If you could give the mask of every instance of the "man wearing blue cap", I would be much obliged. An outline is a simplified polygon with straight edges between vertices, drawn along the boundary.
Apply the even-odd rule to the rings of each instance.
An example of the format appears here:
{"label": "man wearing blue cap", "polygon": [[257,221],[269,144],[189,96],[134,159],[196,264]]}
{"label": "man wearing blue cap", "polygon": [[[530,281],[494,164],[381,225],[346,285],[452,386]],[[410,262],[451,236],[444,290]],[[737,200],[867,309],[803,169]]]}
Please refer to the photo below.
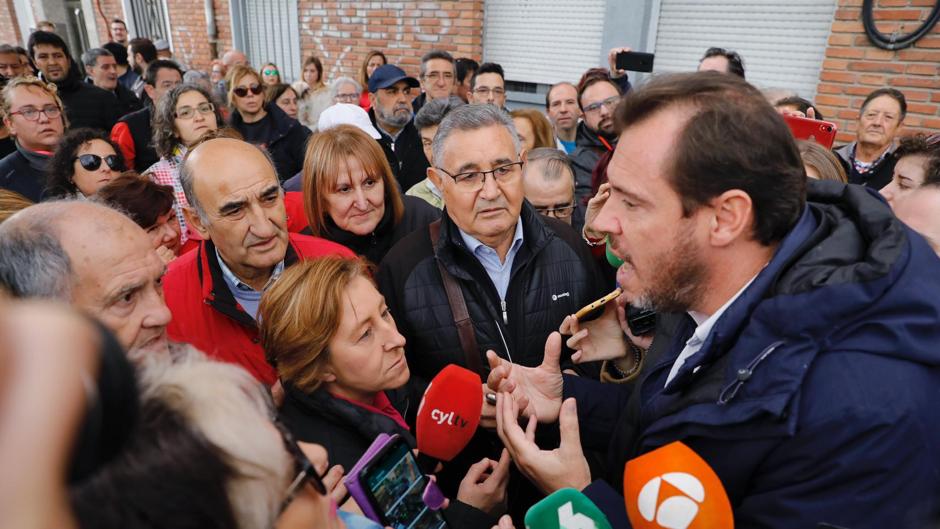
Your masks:
{"label": "man wearing blue cap", "polygon": [[378,67],[369,79],[368,85],[371,108],[369,112],[372,123],[381,134],[379,141],[402,190],[406,190],[424,179],[429,163],[424,154],[420,136],[413,123],[412,101],[420,84],[418,80],[407,75],[399,66],[389,64]]}

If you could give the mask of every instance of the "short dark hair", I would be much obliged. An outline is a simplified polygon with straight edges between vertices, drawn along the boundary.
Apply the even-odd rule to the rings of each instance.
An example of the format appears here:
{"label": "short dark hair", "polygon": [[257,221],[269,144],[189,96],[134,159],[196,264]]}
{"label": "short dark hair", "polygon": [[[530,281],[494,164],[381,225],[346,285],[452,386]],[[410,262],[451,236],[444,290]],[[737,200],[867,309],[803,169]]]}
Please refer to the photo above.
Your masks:
{"label": "short dark hair", "polygon": [[158,74],[161,69],[172,69],[178,72],[182,78],[183,72],[179,65],[174,61],[166,59],[157,59],[149,63],[143,77],[144,82],[149,85],[155,87]]}
{"label": "short dark hair", "polygon": [[505,83],[505,78],[504,71],[501,65],[497,63],[485,62],[476,70],[471,78],[471,88],[475,88],[477,77],[483,74],[494,73],[499,75]]}
{"label": "short dark hair", "polygon": [[98,58],[104,56],[113,57],[113,54],[105,48],[91,48],[83,53],[81,58],[84,65],[88,67],[96,67]]}
{"label": "short dark hair", "polygon": [[145,62],[149,63],[158,59],[155,45],[150,39],[139,37],[130,40],[128,44],[129,54],[140,54]]}
{"label": "short dark hair", "polygon": [[864,112],[866,107],[876,98],[882,96],[887,96],[895,100],[899,105],[901,114],[899,121],[903,121],[906,115],[907,109],[906,99],[903,93],[896,89],[892,88],[879,88],[868,94],[863,102],[859,112],[860,117]]}
{"label": "short dark hair", "polygon": [[117,64],[125,66],[128,66],[127,48],[115,42],[108,42],[101,46],[111,53],[114,57]]}
{"label": "short dark hair", "polygon": [[805,115],[811,107],[813,108],[815,113],[815,119],[820,120],[825,120],[822,114],[819,110],[813,103],[808,100],[798,96],[789,96],[781,99],[774,103],[774,107],[785,106],[794,106]]}
{"label": "short dark hair", "polygon": [[708,58],[718,56],[724,57],[728,62],[728,72],[745,79],[745,72],[742,58],[737,52],[718,47],[712,47],[708,49],[700,60],[699,63]]}
{"label": "short dark hair", "polygon": [[36,45],[50,45],[61,49],[68,57],[70,54],[69,49],[67,44],[60,36],[55,33],[44,31],[34,31],[29,37],[27,45],[28,52],[31,59],[34,59],[35,55],[35,51],[34,49]]}
{"label": "short dark hair", "polygon": [[581,100],[584,92],[589,87],[601,82],[606,82],[615,88],[618,94],[622,94],[620,86],[609,77],[608,69],[603,68],[591,68],[583,74],[576,88],[579,108],[583,108]]}
{"label": "short dark hair", "polygon": [[126,29],[127,28],[126,24],[122,19],[118,18],[112,18],[110,22],[111,24],[118,23],[122,24],[125,28]]}
{"label": "short dark hair", "polygon": [[467,77],[468,74],[472,75],[472,73],[477,71],[480,66],[478,62],[470,58],[455,58],[456,79],[458,83],[463,83]]}
{"label": "short dark hair", "polygon": [[265,87],[264,93],[265,97],[265,105],[274,102],[284,94],[288,90],[292,90],[299,99],[299,94],[294,90],[292,86],[286,83],[278,83]]}
{"label": "short dark hair", "polygon": [[60,140],[48,164],[47,171],[47,194],[51,197],[61,197],[79,192],[73,181],[74,173],[74,163],[79,149],[84,145],[94,140],[100,140],[110,145],[114,150],[123,167],[125,163],[121,150],[106,132],[97,129],[87,128],[79,128],[67,132]]}
{"label": "short dark hair", "polygon": [[619,127],[626,129],[666,109],[680,105],[692,107],[692,114],[675,140],[668,180],[681,199],[684,215],[690,215],[702,205],[732,188],[746,192],[753,203],[754,219],[753,237],[762,244],[769,245],[782,239],[799,219],[806,202],[806,178],[801,157],[791,133],[782,118],[756,88],[738,77],[715,72],[699,72],[658,76],[628,94],[619,105],[616,116]]}
{"label": "short dark hair", "polygon": [[118,208],[142,228],[146,230],[155,225],[160,217],[173,210],[174,200],[174,191],[172,187],[158,184],[134,171],[126,171],[97,191],[96,196],[105,203]]}
{"label": "short dark hair", "polygon": [[924,169],[924,178],[922,186],[933,186],[940,187],[940,143],[931,143],[930,138],[926,135],[922,133],[900,138],[897,149],[895,150],[894,154],[897,159],[908,156],[925,156]]}
{"label": "short dark hair", "polygon": [[421,59],[420,70],[420,75],[423,79],[426,73],[426,65],[428,61],[435,59],[440,59],[448,61],[452,65],[452,69],[456,70],[455,61],[451,54],[443,50],[431,50],[423,55]]}
{"label": "short dark hair", "polygon": [[162,398],[146,396],[141,404],[139,424],[125,449],[110,462],[88,478],[70,488],[70,503],[80,526],[106,529],[142,525],[193,529],[197,528],[218,529],[239,526],[226,485],[239,474],[234,460],[193,426],[183,411],[176,410]]}

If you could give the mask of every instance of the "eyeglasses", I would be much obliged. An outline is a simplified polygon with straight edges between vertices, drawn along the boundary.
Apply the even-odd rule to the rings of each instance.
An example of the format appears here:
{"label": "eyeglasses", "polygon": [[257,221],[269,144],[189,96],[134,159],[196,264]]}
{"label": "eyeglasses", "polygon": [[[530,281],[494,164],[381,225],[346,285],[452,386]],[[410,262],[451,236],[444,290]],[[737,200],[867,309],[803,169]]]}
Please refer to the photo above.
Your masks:
{"label": "eyeglasses", "polygon": [[584,113],[591,113],[599,111],[602,107],[606,107],[608,110],[612,110],[616,105],[620,98],[619,94],[618,96],[613,96],[601,101],[593,103],[584,107],[583,110]]}
{"label": "eyeglasses", "polygon": [[294,461],[296,475],[289,486],[284,500],[281,505],[279,512],[283,512],[302,489],[306,483],[310,483],[318,493],[325,496],[329,493],[321,477],[299,446],[290,431],[279,421],[274,418],[273,423],[281,435],[286,449]]}
{"label": "eyeglasses", "polygon": [[235,95],[241,98],[246,97],[250,91],[253,95],[258,95],[262,93],[263,89],[260,84],[253,84],[247,87],[239,87],[234,89],[233,92]]}
{"label": "eyeglasses", "polygon": [[491,175],[497,184],[511,182],[521,174],[522,161],[518,161],[499,166],[489,171],[472,171],[460,173],[454,175],[439,167],[436,168],[452,178],[461,191],[470,192],[478,191],[483,188],[486,176]]}
{"label": "eyeglasses", "polygon": [[533,206],[540,215],[552,217],[559,219],[568,219],[573,213],[575,206],[573,204],[561,207],[545,206]]}
{"label": "eyeglasses", "polygon": [[351,103],[355,103],[359,98],[359,94],[352,93],[354,94],[338,94],[335,96],[335,100],[341,102]]}
{"label": "eyeglasses", "polygon": [[182,107],[174,113],[174,117],[178,119],[188,120],[194,118],[198,110],[198,114],[207,115],[213,113],[215,109],[214,105],[209,102],[203,102],[195,107],[187,106]]}
{"label": "eyeglasses", "polygon": [[94,154],[84,154],[74,158],[73,160],[78,160],[85,171],[94,171],[99,169],[103,160],[112,171],[123,171],[123,165],[120,159],[117,155],[109,155],[102,158],[101,156]]}
{"label": "eyeglasses", "polygon": [[430,72],[425,75],[425,78],[432,81],[437,81],[441,79],[448,81],[452,81],[454,78],[454,74],[451,72]]}
{"label": "eyeglasses", "polygon": [[45,115],[48,119],[54,119],[60,116],[62,111],[60,107],[56,105],[50,104],[51,105],[46,105],[40,109],[30,106],[23,107],[18,111],[9,113],[12,115],[18,114],[28,121],[37,121],[41,113]]}
{"label": "eyeglasses", "polygon": [[279,75],[279,71],[276,69],[266,69],[262,71],[262,75],[266,75],[270,76],[275,75]]}
{"label": "eyeglasses", "polygon": [[498,87],[494,88],[484,87],[478,87],[473,90],[474,93],[486,97],[491,93],[495,96],[499,96],[505,94],[504,88],[500,88]]}

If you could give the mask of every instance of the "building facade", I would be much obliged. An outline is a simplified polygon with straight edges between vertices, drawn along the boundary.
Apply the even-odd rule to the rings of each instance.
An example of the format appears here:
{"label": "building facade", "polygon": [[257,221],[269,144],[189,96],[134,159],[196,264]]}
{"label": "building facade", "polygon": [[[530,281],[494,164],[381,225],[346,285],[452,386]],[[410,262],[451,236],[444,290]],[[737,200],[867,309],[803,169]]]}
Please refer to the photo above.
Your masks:
{"label": "building facade", "polygon": [[[853,137],[856,116],[864,95],[881,85],[899,88],[909,99],[908,131],[940,130],[940,25],[910,48],[891,52],[872,45],[861,23],[862,0],[751,0],[745,3],[731,0],[483,0],[450,1],[166,0],[0,0],[0,42],[23,42],[36,22],[45,19],[54,21],[77,50],[107,42],[111,17],[126,20],[131,34],[168,39],[176,58],[193,68],[207,68],[211,60],[233,47],[245,50],[256,68],[268,60],[277,64],[288,81],[298,78],[303,58],[314,53],[322,59],[327,80],[342,75],[355,77],[367,52],[381,49],[391,60],[417,76],[421,55],[432,49],[444,49],[456,56],[502,63],[508,76],[511,105],[543,105],[546,88],[557,81],[576,81],[585,68],[606,65],[607,50],[618,45],[656,54],[654,73],[693,70],[704,50],[714,45],[737,51],[744,57],[748,80],[761,88],[783,89],[815,101],[825,115],[839,126],[841,142]],[[877,30],[888,34],[913,32],[928,15],[934,0],[880,0],[874,14]]]}

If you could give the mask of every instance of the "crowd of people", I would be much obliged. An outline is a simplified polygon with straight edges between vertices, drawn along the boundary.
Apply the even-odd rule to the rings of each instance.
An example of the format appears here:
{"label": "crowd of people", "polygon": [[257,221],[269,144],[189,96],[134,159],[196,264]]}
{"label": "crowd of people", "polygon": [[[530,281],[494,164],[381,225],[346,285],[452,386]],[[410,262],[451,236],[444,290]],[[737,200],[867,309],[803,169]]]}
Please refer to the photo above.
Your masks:
{"label": "crowd of people", "polygon": [[[75,57],[52,25],[31,33],[26,48],[0,44],[0,477],[0,527],[379,528],[349,496],[343,479],[381,434],[396,434],[414,449],[421,397],[438,374],[453,363],[477,374],[484,394],[478,429],[457,457],[436,467],[433,478],[448,499],[440,511],[450,528],[522,528],[529,508],[560,489],[581,490],[614,529],[637,526],[632,464],[678,442],[692,450],[719,479],[719,489],[738,527],[940,527],[940,256],[940,137],[905,133],[906,96],[895,88],[875,88],[858,109],[856,140],[833,150],[792,136],[783,115],[823,119],[813,101],[777,90],[760,91],[745,80],[745,61],[730,49],[706,49],[697,72],[657,75],[639,84],[616,66],[617,47],[604,66],[588,65],[582,77],[550,86],[543,108],[507,108],[506,73],[500,65],[430,50],[415,78],[376,49],[363,58],[358,77],[327,79],[320,57],[305,58],[299,80],[286,79],[278,65],[229,49],[204,72],[176,62],[166,41],[130,37],[122,20],[111,21],[113,41]],[[574,314],[619,287],[589,318]],[[640,329],[637,316],[654,314],[656,323]]]}

